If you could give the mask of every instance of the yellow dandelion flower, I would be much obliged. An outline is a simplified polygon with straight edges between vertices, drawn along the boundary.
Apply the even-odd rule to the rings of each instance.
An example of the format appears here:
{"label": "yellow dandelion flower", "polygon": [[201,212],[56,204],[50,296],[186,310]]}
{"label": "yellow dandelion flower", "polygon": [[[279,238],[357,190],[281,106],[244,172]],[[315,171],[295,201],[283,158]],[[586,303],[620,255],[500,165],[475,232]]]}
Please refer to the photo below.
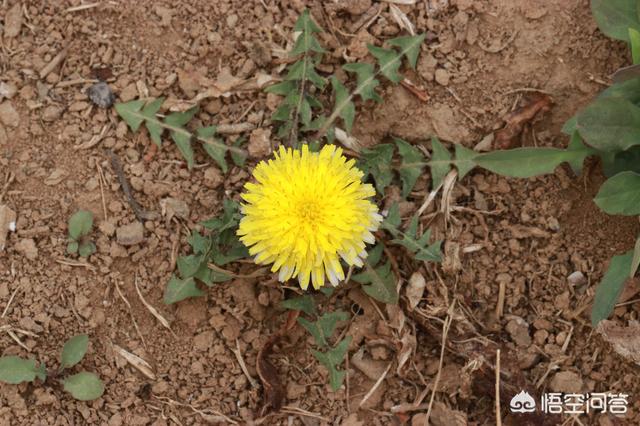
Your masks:
{"label": "yellow dandelion flower", "polygon": [[256,182],[247,183],[242,197],[244,201],[241,208],[243,216],[238,229],[238,235],[258,264],[272,264],[271,272],[279,272],[279,280],[283,282],[297,277],[301,287],[306,290],[310,281],[316,289],[325,285],[325,275],[334,287],[345,277],[340,258],[348,265],[362,266],[366,256],[365,243],[375,243],[373,233],[383,220],[376,207],[369,199],[376,194],[371,184],[362,183],[363,172],[354,167],[355,162],[344,157],[340,148],[332,145],[325,145],[320,152],[310,152],[307,145],[303,145],[301,150],[280,148],[273,159],[259,163],[253,173]]}

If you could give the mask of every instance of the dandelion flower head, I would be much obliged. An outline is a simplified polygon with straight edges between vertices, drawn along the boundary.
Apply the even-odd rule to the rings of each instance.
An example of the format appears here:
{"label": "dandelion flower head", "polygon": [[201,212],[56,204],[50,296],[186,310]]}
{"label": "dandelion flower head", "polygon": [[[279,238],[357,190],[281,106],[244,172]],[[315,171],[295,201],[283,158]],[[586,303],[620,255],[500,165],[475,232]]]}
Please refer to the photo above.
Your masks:
{"label": "dandelion flower head", "polygon": [[299,150],[281,147],[272,160],[260,162],[253,171],[254,182],[246,183],[241,210],[243,215],[238,230],[238,235],[258,264],[272,264],[271,271],[278,272],[281,283],[296,277],[301,287],[306,290],[310,282],[316,290],[325,284],[326,278],[335,287],[345,276],[341,259],[349,266],[361,267],[367,254],[364,246],[376,242],[373,234],[383,220],[376,205],[369,200],[376,192],[371,185],[362,182],[363,173],[354,166],[355,162],[344,157],[342,149],[333,145],[326,145],[318,152],[311,152],[306,144]]}

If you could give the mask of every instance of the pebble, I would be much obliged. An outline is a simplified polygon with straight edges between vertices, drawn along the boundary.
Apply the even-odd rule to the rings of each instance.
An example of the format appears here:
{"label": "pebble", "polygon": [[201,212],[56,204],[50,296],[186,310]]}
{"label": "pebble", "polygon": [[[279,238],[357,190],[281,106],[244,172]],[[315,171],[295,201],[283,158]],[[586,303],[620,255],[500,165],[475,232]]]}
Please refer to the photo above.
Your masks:
{"label": "pebble", "polygon": [[133,222],[133,223],[119,227],[116,231],[116,239],[119,244],[125,246],[130,246],[138,244],[144,241],[144,229],[143,225],[139,222]]}
{"label": "pebble", "polygon": [[271,152],[271,148],[270,139],[271,131],[272,130],[268,129],[259,128],[252,131],[249,141],[247,149],[249,154],[252,158],[260,158],[268,156]]}
{"label": "pebble", "polygon": [[577,374],[573,372],[567,371],[562,371],[564,372],[559,372],[554,375],[549,384],[550,389],[554,392],[575,393],[581,393],[583,389],[583,383],[581,377]]}
{"label": "pebble", "polygon": [[115,96],[112,91],[110,87],[107,83],[103,82],[99,82],[94,84],[87,90],[87,94],[89,98],[93,103],[99,107],[103,108],[107,108],[111,107],[115,100]]}
{"label": "pebble", "polygon": [[22,7],[21,2],[16,2],[6,13],[4,20],[4,36],[7,38],[12,38],[17,37],[20,33],[21,28],[23,20]]}
{"label": "pebble", "polygon": [[527,347],[531,345],[531,338],[529,334],[529,327],[527,323],[521,317],[516,317],[509,321],[505,327],[512,340],[519,346]]}
{"label": "pebble", "polygon": [[15,84],[11,83],[0,82],[0,102],[3,98],[10,99],[17,93],[17,88]]}
{"label": "pebble", "polygon": [[52,105],[45,108],[42,113],[42,117],[43,121],[48,122],[52,122],[56,120],[61,116],[62,112],[62,108],[55,106]]}
{"label": "pebble", "polygon": [[13,232],[16,228],[16,213],[7,206],[5,205],[0,205],[0,251],[4,250],[6,244],[7,236],[8,232]]}
{"label": "pebble", "polygon": [[569,284],[575,287],[575,286],[579,286],[585,284],[587,281],[585,275],[580,271],[576,271],[572,273],[567,277],[567,279]]}
{"label": "pebble", "polygon": [[38,255],[38,250],[34,240],[29,238],[25,238],[20,240],[15,246],[16,251],[24,255],[27,259],[32,260],[37,259]]}
{"label": "pebble", "polygon": [[0,104],[0,122],[7,126],[12,127],[18,127],[20,120],[20,118],[18,113],[13,106],[8,100]]}
{"label": "pebble", "polygon": [[122,102],[127,102],[132,100],[135,99],[138,93],[136,85],[133,83],[131,83],[122,90],[119,96]]}
{"label": "pebble", "polygon": [[220,186],[224,182],[224,178],[221,172],[215,167],[210,167],[205,170],[204,175],[204,185],[209,188],[214,189]]}
{"label": "pebble", "polygon": [[449,83],[449,79],[450,81],[449,73],[444,69],[440,68],[435,71],[435,79],[437,83],[443,86],[447,86]]}

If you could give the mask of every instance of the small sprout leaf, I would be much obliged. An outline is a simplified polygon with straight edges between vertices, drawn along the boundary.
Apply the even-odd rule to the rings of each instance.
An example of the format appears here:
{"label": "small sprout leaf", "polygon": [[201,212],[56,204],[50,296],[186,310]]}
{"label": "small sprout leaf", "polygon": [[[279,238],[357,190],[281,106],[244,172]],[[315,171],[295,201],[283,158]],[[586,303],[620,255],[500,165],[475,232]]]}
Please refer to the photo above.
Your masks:
{"label": "small sprout leaf", "polygon": [[64,344],[61,355],[61,366],[64,368],[69,368],[80,362],[84,356],[88,348],[89,338],[87,334],[81,334],[73,337]]}
{"label": "small sprout leaf", "polygon": [[5,356],[0,358],[0,381],[10,384],[18,384],[24,382],[31,382],[38,378],[42,380],[46,379],[46,374],[43,369],[38,367],[36,361],[31,359],[25,359],[15,356]]}
{"label": "small sprout leaf", "polygon": [[78,240],[80,237],[85,236],[89,234],[92,228],[93,224],[93,214],[88,211],[80,210],[73,215],[69,220],[69,237],[74,240]]}
{"label": "small sprout leaf", "polygon": [[624,254],[615,256],[611,260],[608,268],[602,280],[596,289],[591,316],[591,321],[594,328],[601,321],[608,318],[615,306],[624,287],[625,282],[629,277],[633,256],[633,250]]}
{"label": "small sprout leaf", "polygon": [[89,372],[81,372],[65,378],[63,381],[64,390],[68,392],[76,399],[82,401],[89,401],[94,400],[102,396],[104,392],[104,385],[100,379],[96,374]]}

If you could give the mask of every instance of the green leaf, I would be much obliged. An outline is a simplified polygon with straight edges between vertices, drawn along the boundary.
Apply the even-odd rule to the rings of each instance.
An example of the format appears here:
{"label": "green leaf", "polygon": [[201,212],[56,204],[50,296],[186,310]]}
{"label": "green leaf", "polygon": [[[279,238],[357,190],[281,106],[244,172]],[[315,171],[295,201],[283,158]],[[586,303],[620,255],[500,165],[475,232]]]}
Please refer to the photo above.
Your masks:
{"label": "green leaf", "polygon": [[38,378],[40,378],[43,382],[46,378],[46,374],[42,368],[38,368],[35,360],[29,359],[25,359],[15,356],[4,356],[0,358],[0,381],[10,384],[18,384],[24,382],[31,382]]}
{"label": "green leaf", "polygon": [[440,142],[437,137],[433,136],[431,141],[432,143],[432,157],[429,163],[431,169],[432,183],[432,188],[435,189],[441,184],[445,176],[449,173],[451,166],[451,156],[449,152]]}
{"label": "green leaf", "polygon": [[223,173],[227,173],[228,169],[225,157],[228,149],[222,141],[214,136],[217,130],[215,126],[210,126],[197,129],[196,131],[196,135],[199,141],[203,142],[203,148],[207,153],[219,166]]}
{"label": "green leaf", "polygon": [[394,146],[390,144],[380,144],[368,149],[363,149],[361,153],[361,157],[357,167],[364,172],[365,176],[370,175],[374,178],[377,191],[383,195],[385,188],[393,181],[393,174],[391,166],[394,150]]}
{"label": "green leaf", "polygon": [[[158,146],[161,146],[161,136],[163,132],[163,128],[158,121],[154,120],[146,120],[145,125],[153,142]],[[158,112],[164,101],[164,98],[160,97],[148,103],[142,110],[142,115],[151,118],[155,118],[156,113]]]}
{"label": "green leaf", "polygon": [[210,249],[212,242],[210,237],[204,236],[197,231],[195,229],[191,234],[187,240],[192,249],[195,254],[202,254],[207,253]]}
{"label": "green leaf", "polygon": [[402,197],[405,198],[410,194],[417,180],[423,172],[425,164],[426,165],[424,156],[417,148],[403,140],[398,138],[393,138],[398,148],[400,155],[402,158],[402,164],[399,172],[402,183]]}
{"label": "green leaf", "polygon": [[80,210],[73,215],[69,220],[69,237],[74,240],[78,240],[80,237],[85,236],[89,234],[93,226],[93,214],[88,211]]}
{"label": "green leaf", "polygon": [[629,41],[629,27],[640,31],[640,23],[638,20],[638,13],[637,0],[591,0],[591,7],[594,18],[602,32],[610,37],[625,41]]}
{"label": "green leaf", "polygon": [[246,138],[242,137],[238,137],[231,145],[238,150],[231,150],[231,156],[232,160],[236,166],[243,167],[245,164],[247,157],[247,152],[240,149],[240,146],[246,142]]}
{"label": "green leaf", "polygon": [[640,108],[623,98],[598,98],[577,115],[577,128],[581,135],[588,145],[602,151],[617,151],[624,150],[632,146],[640,144]]}
{"label": "green leaf", "polygon": [[178,302],[187,298],[201,296],[205,293],[197,287],[193,277],[182,279],[178,278],[173,274],[165,289],[164,300],[164,304],[170,304]]}
{"label": "green leaf", "polygon": [[394,203],[389,209],[388,213],[382,224],[383,228],[391,227],[392,228],[398,228],[401,224],[401,220],[398,203]]}
{"label": "green leaf", "polygon": [[92,254],[96,252],[96,247],[94,243],[92,242],[87,242],[79,245],[78,252],[78,254],[82,257],[88,257],[92,255]]}
{"label": "green leaf", "polygon": [[632,58],[633,64],[640,64],[640,33],[637,29],[629,28],[628,33],[632,54]]}
{"label": "green leaf", "polygon": [[365,271],[356,275],[352,276],[353,280],[362,284],[364,292],[378,301],[389,304],[395,304],[398,302],[397,283],[395,277],[391,271],[391,264],[389,260],[381,266],[374,268],[370,263],[370,259],[364,261],[365,267]]}
{"label": "green leaf", "polygon": [[352,337],[348,336],[340,342],[336,347],[324,353],[312,349],[312,353],[316,359],[326,367],[329,372],[330,378],[330,384],[333,390],[336,391],[341,387],[346,373],[337,369],[337,368],[342,362],[346,354]]}
{"label": "green leaf", "polygon": [[609,214],[636,215],[640,214],[640,174],[626,170],[608,179],[601,187],[594,201],[603,211]]}
{"label": "green leaf", "polygon": [[313,51],[320,53],[324,52],[324,51],[316,39],[312,34],[322,31],[312,19],[308,9],[305,9],[299,17],[293,30],[301,32],[296,41],[294,47],[291,52],[291,56],[295,56]]}
{"label": "green leaf", "polygon": [[594,151],[601,159],[605,176],[610,177],[624,171],[632,171],[640,173],[640,145],[636,145],[624,151],[614,152],[602,152]]}
{"label": "green leaf", "polygon": [[323,31],[315,22],[311,17],[309,9],[304,9],[296,21],[294,28],[294,31],[300,31],[304,32],[317,33]]}
{"label": "green leaf", "polygon": [[178,148],[183,157],[186,161],[189,169],[192,169],[194,162],[194,153],[193,149],[191,145],[191,135],[183,132],[171,132],[171,136]]}
{"label": "green leaf", "polygon": [[165,124],[173,128],[171,131],[171,136],[185,160],[187,161],[188,168],[191,169],[194,164],[194,154],[191,142],[192,134],[181,128],[190,121],[198,110],[196,106],[184,112],[175,112],[168,115],[165,119]]}
{"label": "green leaf", "polygon": [[179,257],[176,262],[180,276],[184,279],[192,277],[197,273],[201,266],[203,262],[207,263],[203,255],[190,255]]}
{"label": "green leaf", "polygon": [[317,345],[323,347],[328,346],[325,338],[318,323],[310,321],[300,316],[297,320],[298,323],[310,333],[316,342]]}
{"label": "green leaf", "polygon": [[381,48],[368,43],[367,47],[370,53],[378,60],[380,68],[379,72],[392,82],[397,84],[402,80],[402,76],[398,73],[401,63],[401,54],[399,55],[395,50]]}
{"label": "green leaf", "polygon": [[342,321],[346,321],[349,319],[349,315],[342,311],[326,312],[318,318],[317,323],[326,339],[333,335],[338,322]]}
{"label": "green leaf", "polygon": [[80,362],[83,358],[88,348],[89,338],[87,334],[81,334],[73,337],[64,344],[61,354],[61,364],[62,368],[69,368]]}
{"label": "green leaf", "polygon": [[236,227],[239,221],[239,204],[233,200],[225,199],[223,202],[223,212],[222,217],[212,218],[200,223],[202,226],[209,230],[221,232]]}
{"label": "green leaf", "polygon": [[634,247],[633,254],[630,271],[629,275],[630,279],[634,277],[640,265],[640,236],[638,236]]}
{"label": "green leaf", "polygon": [[346,71],[356,73],[357,77],[357,86],[358,88],[357,92],[361,97],[363,101],[372,100],[380,103],[383,99],[377,94],[375,89],[379,85],[379,81],[374,76],[374,65],[367,63],[352,63],[343,65],[342,68]]}
{"label": "green leaf", "polygon": [[293,81],[286,80],[272,85],[267,87],[264,91],[267,93],[271,93],[276,94],[281,96],[285,96],[297,89],[297,84]]}
{"label": "green leaf", "polygon": [[345,86],[333,75],[331,78],[331,83],[334,90],[336,110],[340,104],[345,106],[340,109],[339,115],[344,121],[346,132],[350,133],[352,128],[355,116],[355,105],[349,99],[349,93]]}
{"label": "green leaf", "polygon": [[583,165],[585,158],[596,153],[596,150],[586,146],[583,142],[579,132],[574,131],[566,151],[565,159],[576,175],[580,175],[582,170]]}
{"label": "green leaf", "polygon": [[431,235],[430,228],[418,238],[418,229],[419,219],[418,215],[414,215],[406,231],[402,232],[398,228],[392,229],[384,227],[397,237],[402,237],[393,239],[391,242],[401,245],[408,249],[414,255],[416,260],[438,262],[442,261],[441,246],[442,241],[435,241],[433,244],[429,245]]}
{"label": "green leaf", "polygon": [[454,163],[456,168],[458,171],[458,179],[462,179],[476,166],[475,159],[478,154],[476,151],[469,149],[459,144],[455,144],[455,159]]}
{"label": "green leaf", "polygon": [[140,110],[144,106],[145,102],[144,100],[136,100],[125,103],[117,103],[113,106],[118,114],[127,124],[133,132],[137,131],[142,123],[145,119],[145,116],[141,114]]}
{"label": "green leaf", "polygon": [[77,241],[72,241],[68,243],[67,248],[67,253],[71,254],[75,254],[78,252],[79,244]]}
{"label": "green leaf", "polygon": [[601,321],[609,317],[614,308],[628,278],[631,267],[633,255],[633,250],[624,254],[615,256],[611,260],[608,268],[602,280],[596,289],[591,316],[591,321],[594,328]]}
{"label": "green leaf", "polygon": [[577,114],[573,115],[570,119],[566,121],[561,130],[562,132],[563,133],[570,136],[574,134],[574,133],[577,129]]}
{"label": "green leaf", "polygon": [[415,36],[408,36],[400,37],[388,40],[387,43],[391,45],[399,47],[401,50],[401,54],[406,57],[412,69],[416,69],[417,60],[420,50],[420,48],[425,38],[426,34],[422,34]]}
{"label": "green leaf", "polygon": [[315,303],[313,297],[309,295],[305,295],[293,298],[282,301],[281,305],[284,309],[301,311],[309,315],[313,315],[315,312]]}
{"label": "green leaf", "polygon": [[556,167],[567,158],[565,151],[553,148],[517,148],[508,150],[499,150],[487,153],[477,155],[474,161],[480,166],[495,173],[505,176],[524,178],[546,174],[553,173]]}
{"label": "green leaf", "polygon": [[68,392],[76,399],[82,401],[87,401],[94,400],[102,396],[104,392],[104,386],[101,380],[96,374],[88,372],[81,372],[65,378],[63,381],[64,390]]}

